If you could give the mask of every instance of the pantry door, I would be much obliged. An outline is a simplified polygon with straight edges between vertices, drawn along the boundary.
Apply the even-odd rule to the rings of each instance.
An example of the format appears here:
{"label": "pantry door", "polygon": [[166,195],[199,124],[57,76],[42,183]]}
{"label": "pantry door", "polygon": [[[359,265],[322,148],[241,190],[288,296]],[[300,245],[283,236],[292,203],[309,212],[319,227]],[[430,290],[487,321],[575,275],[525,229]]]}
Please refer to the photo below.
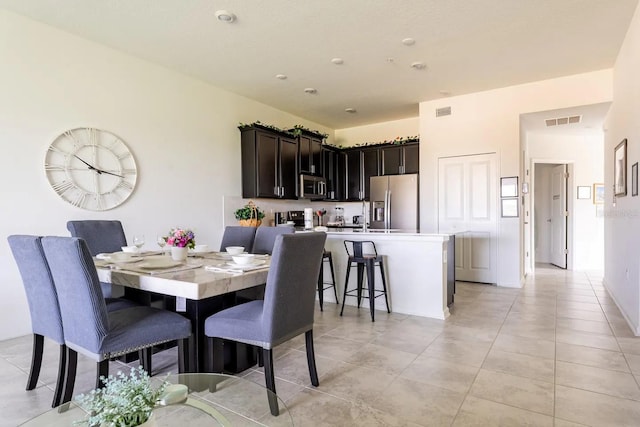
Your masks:
{"label": "pantry door", "polygon": [[441,234],[455,234],[455,248],[456,280],[497,284],[496,258],[497,254],[497,168],[496,153],[487,154],[441,158],[438,165],[439,171],[439,202],[438,206],[439,216],[438,227]]}

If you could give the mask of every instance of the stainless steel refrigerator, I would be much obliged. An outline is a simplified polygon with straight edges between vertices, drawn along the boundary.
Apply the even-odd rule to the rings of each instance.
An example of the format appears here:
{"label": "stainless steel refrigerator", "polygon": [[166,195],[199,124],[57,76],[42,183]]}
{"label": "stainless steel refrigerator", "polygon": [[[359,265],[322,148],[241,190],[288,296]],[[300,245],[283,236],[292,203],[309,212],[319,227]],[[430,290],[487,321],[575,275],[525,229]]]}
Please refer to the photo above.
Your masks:
{"label": "stainless steel refrigerator", "polygon": [[395,229],[411,231],[418,231],[419,226],[418,199],[418,174],[404,174],[406,175],[375,176],[370,178],[370,191],[369,228],[374,229]]}

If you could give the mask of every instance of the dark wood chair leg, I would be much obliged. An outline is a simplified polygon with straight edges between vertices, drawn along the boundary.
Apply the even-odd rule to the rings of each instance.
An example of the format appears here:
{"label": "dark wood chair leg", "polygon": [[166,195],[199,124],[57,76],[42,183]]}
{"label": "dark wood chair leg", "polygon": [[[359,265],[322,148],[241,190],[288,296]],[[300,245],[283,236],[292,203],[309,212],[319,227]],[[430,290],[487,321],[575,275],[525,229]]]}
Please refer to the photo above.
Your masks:
{"label": "dark wood chair leg", "polygon": [[152,374],[152,355],[153,351],[152,347],[148,347],[138,351],[138,355],[140,364],[150,377]]}
{"label": "dark wood chair leg", "polygon": [[312,385],[316,387],[319,386],[319,382],[315,360],[315,356],[313,340],[313,333],[311,329],[305,333],[306,350],[308,366]]}
{"label": "dark wood chair leg", "polygon": [[216,373],[224,373],[224,342],[221,338],[216,338],[208,337],[209,348],[211,355],[210,362],[211,372]]}
{"label": "dark wood chair leg", "polygon": [[44,337],[39,334],[33,334],[33,339],[32,358],[30,371],[26,388],[26,390],[32,390],[36,387],[39,375],[41,369],[43,353]]}
{"label": "dark wood chair leg", "polygon": [[64,388],[63,393],[62,404],[70,402],[73,396],[73,391],[75,383],[77,364],[77,352],[73,350],[66,346],[66,360],[65,373]]}
{"label": "dark wood chair leg", "polygon": [[191,337],[189,337],[184,339],[178,340],[178,362],[179,366],[178,369],[180,374],[190,372],[190,359],[189,359],[191,351],[192,351],[191,346],[192,341]]}
{"label": "dark wood chair leg", "polygon": [[109,374],[109,361],[110,360],[106,359],[97,363],[96,385],[96,389],[104,387],[104,383],[101,378],[102,377],[106,378]]}
{"label": "dark wood chair leg", "polygon": [[52,407],[58,407],[62,402],[64,388],[65,372],[66,366],[67,348],[65,344],[60,345],[58,375],[52,403]]}
{"label": "dark wood chair leg", "polygon": [[271,413],[274,417],[279,415],[279,410],[276,392],[274,372],[273,368],[273,364],[272,349],[262,349],[263,356],[264,360],[264,368],[266,388],[271,392],[267,394]]}
{"label": "dark wood chair leg", "polygon": [[257,354],[258,362],[258,366],[260,367],[264,367],[264,360],[262,352],[262,348],[258,348]]}

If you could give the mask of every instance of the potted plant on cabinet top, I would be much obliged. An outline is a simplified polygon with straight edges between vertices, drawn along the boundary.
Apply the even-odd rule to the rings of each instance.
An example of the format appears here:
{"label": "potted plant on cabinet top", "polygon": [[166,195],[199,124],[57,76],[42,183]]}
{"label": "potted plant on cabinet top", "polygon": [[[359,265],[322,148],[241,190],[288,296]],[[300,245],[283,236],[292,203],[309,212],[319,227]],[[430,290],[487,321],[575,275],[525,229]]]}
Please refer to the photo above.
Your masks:
{"label": "potted plant on cabinet top", "polygon": [[87,394],[80,395],[76,399],[79,405],[89,413],[86,418],[73,424],[87,424],[91,426],[101,426],[128,427],[152,425],[150,419],[154,408],[168,385],[168,381],[163,381],[158,388],[153,388],[150,383],[150,379],[143,367],[133,368],[128,376],[121,371],[115,376],[101,377],[104,384],[103,388],[94,390]]}
{"label": "potted plant on cabinet top", "polygon": [[253,201],[249,201],[244,207],[240,208],[235,211],[235,217],[239,222],[241,226],[251,226],[256,227],[260,225],[265,215],[263,211],[258,208]]}

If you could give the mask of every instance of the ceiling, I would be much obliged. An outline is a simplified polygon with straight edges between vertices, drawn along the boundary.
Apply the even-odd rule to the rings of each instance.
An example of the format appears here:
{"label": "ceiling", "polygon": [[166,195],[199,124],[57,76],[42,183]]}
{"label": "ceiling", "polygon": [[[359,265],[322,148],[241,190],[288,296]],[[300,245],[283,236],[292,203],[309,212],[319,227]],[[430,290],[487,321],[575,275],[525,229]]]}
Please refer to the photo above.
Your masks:
{"label": "ceiling", "polygon": [[[418,102],[612,67],[639,0],[297,0],[0,0],[0,7],[195,77],[217,86],[335,129],[418,116]],[[227,10],[238,17],[233,23],[219,22],[214,15],[217,10]],[[419,70],[410,66],[420,61],[427,66]],[[405,38],[414,38],[414,45],[402,44]],[[342,58],[342,65],[331,63],[332,58]],[[304,93],[305,88],[316,88],[316,94]],[[277,74],[287,75],[285,80],[276,79]],[[356,113],[346,113],[345,108],[354,108]]]}

